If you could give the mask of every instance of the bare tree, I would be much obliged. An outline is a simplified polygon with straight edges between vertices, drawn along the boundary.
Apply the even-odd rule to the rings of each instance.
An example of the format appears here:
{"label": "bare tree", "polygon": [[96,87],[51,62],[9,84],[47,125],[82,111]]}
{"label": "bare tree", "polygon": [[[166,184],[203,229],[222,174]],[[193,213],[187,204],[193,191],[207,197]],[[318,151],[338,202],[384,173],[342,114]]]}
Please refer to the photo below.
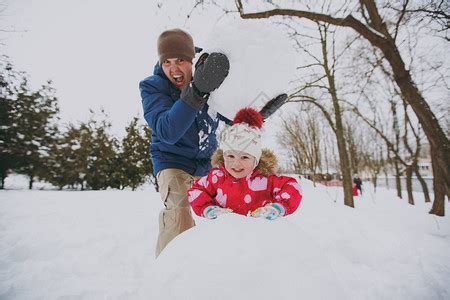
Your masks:
{"label": "bare tree", "polygon": [[353,173],[361,173],[361,171],[364,171],[367,166],[367,159],[377,154],[377,147],[376,143],[379,139],[373,139],[373,133],[370,128],[361,123],[359,119],[355,118],[353,114],[351,114],[346,116],[345,127],[345,138],[348,143],[349,156],[351,169]]}
{"label": "bare tree", "polygon": [[[427,185],[420,173],[418,166],[418,162],[420,154],[421,148],[421,141],[422,137],[420,135],[420,127],[417,129],[415,129],[410,119],[408,112],[408,104],[403,100],[404,114],[404,132],[403,143],[410,157],[411,164],[406,167],[406,184],[408,196],[408,200],[410,204],[414,204],[413,192],[412,185],[412,174],[415,173],[417,178],[421,184],[425,199],[425,202],[431,202]],[[414,138],[415,146],[415,151],[410,144],[408,137],[409,132],[412,132]]]}
{"label": "bare tree", "polygon": [[387,2],[385,5],[399,14],[403,14],[403,19],[413,19],[418,24],[424,23],[427,27],[431,24],[435,24],[436,28],[433,28],[431,32],[437,31],[437,36],[446,40],[446,41],[450,41],[449,33],[450,29],[450,25],[449,2],[444,0],[437,0],[415,1],[403,0],[399,8],[395,5],[398,3],[391,3]]}
{"label": "bare tree", "polygon": [[364,167],[371,175],[372,183],[374,186],[374,190],[376,193],[377,185],[377,180],[379,175],[383,169],[386,165],[386,160],[384,156],[383,149],[383,148],[377,145],[379,147],[375,151],[369,154],[366,154],[362,156],[362,162]]}
{"label": "bare tree", "polygon": [[301,10],[274,8],[276,9],[246,14],[241,0],[234,0],[240,15],[242,19],[258,19],[279,16],[308,19],[317,22],[323,22],[337,26],[351,28],[359,34],[373,46],[381,51],[385,60],[389,63],[396,82],[404,98],[413,109],[430,143],[432,158],[434,190],[434,202],[430,213],[441,216],[445,216],[445,196],[450,194],[450,142],[424,97],[423,97],[406,66],[398,47],[396,41],[403,20],[408,12],[409,1],[405,1],[395,16],[395,21],[387,23],[381,16],[376,3],[372,0],[360,0],[358,10],[354,12],[358,14],[359,20],[350,14],[344,17],[336,17],[331,15]]}
{"label": "bare tree", "polygon": [[318,171],[322,169],[321,158],[321,145],[320,147],[321,134],[317,117],[313,113],[312,115],[304,114],[303,115],[297,114],[283,121],[283,125],[282,132],[279,138],[280,143],[286,147],[292,155],[294,159],[294,167],[302,173],[309,173],[313,175],[312,179],[315,186],[316,175]]}
{"label": "bare tree", "polygon": [[[391,120],[379,121],[377,126],[383,131],[381,124],[386,123],[392,123],[392,151],[397,154],[389,161],[394,166],[397,192],[398,197],[402,198],[401,175],[406,174],[406,184],[408,196],[408,203],[414,204],[412,189],[412,174],[415,173],[422,187],[426,202],[430,202],[428,187],[421,175],[418,166],[418,159],[423,138],[420,133],[421,129],[420,126],[416,127],[417,121],[411,122],[412,112],[408,108],[409,106],[403,97],[397,86],[392,84],[394,81],[393,76],[383,62],[381,57],[374,51],[365,51],[359,53],[358,57],[361,57],[371,67],[369,76],[365,76],[366,80],[361,84],[360,91],[360,96],[370,103],[373,111],[383,106],[380,101],[383,94],[380,90],[383,90],[390,109]],[[400,125],[400,114],[403,119],[403,131]],[[399,108],[399,101],[403,107],[403,115]],[[378,92],[371,90],[379,85]],[[413,137],[412,141],[408,136],[412,133]],[[372,54],[373,58],[369,58],[370,54]],[[403,164],[404,170],[400,169]],[[375,93],[377,97],[372,97]],[[403,159],[398,158],[403,155]],[[386,131],[384,134],[389,135]],[[414,144],[411,147],[410,143]]]}
{"label": "bare tree", "polygon": [[[426,201],[429,201],[429,196],[428,189],[425,182],[421,176],[418,167],[418,159],[420,151],[421,139],[418,132],[420,128],[414,128],[407,111],[407,105],[404,101],[404,126],[403,131],[400,131],[396,105],[393,105],[391,108],[394,127],[394,136],[390,138],[388,133],[383,131],[382,127],[378,125],[376,116],[371,120],[366,116],[364,116],[356,106],[353,106],[353,112],[371,128],[375,131],[378,136],[384,141],[389,151],[393,154],[394,158],[389,159],[394,166],[396,174],[396,184],[400,199],[401,197],[401,189],[400,174],[406,172],[408,199],[409,204],[414,204],[414,201],[412,191],[412,173],[415,172],[422,186]],[[415,145],[415,150],[410,144],[408,137],[409,132],[413,133]],[[404,170],[400,170],[400,166],[404,166]],[[400,147],[400,142],[402,142],[402,147]],[[395,103],[393,100],[391,103]]]}
{"label": "bare tree", "polygon": [[[316,22],[318,36],[317,38],[321,56],[317,56],[300,42],[297,41],[297,46],[306,54],[311,58],[312,62],[301,68],[315,69],[312,76],[295,91],[289,95],[289,102],[295,102],[310,103],[320,110],[333,131],[336,137],[337,146],[339,157],[340,168],[343,179],[344,199],[344,204],[354,208],[352,189],[352,181],[350,164],[345,134],[343,119],[343,112],[338,94],[338,88],[336,85],[336,65],[339,54],[336,53],[334,32],[330,32],[328,23]],[[303,35],[296,33],[292,33],[294,37]]]}

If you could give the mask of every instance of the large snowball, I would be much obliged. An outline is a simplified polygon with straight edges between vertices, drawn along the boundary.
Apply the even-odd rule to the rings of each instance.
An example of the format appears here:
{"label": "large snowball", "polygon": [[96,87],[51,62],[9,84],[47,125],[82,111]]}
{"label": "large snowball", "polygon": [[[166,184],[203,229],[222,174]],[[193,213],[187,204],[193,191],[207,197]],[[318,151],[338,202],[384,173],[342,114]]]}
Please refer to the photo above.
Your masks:
{"label": "large snowball", "polygon": [[202,222],[195,227],[180,235],[168,245],[156,261],[148,278],[148,288],[147,295],[167,295],[166,299],[301,299],[346,299],[345,293],[339,278],[341,274],[337,274],[332,270],[330,259],[324,251],[297,225],[290,222],[288,218],[271,222],[266,220],[249,218],[233,214],[219,216],[215,221]]}
{"label": "large snowball", "polygon": [[293,43],[282,29],[267,20],[250,20],[234,19],[221,22],[215,25],[211,35],[207,41],[205,50],[209,52],[222,52],[228,56],[230,63],[230,72],[221,87],[212,93],[209,103],[211,108],[232,120],[237,111],[242,107],[249,106],[259,109],[268,101],[280,93],[285,93],[288,89],[289,83],[294,79],[296,67],[295,59],[297,55],[293,47]]}

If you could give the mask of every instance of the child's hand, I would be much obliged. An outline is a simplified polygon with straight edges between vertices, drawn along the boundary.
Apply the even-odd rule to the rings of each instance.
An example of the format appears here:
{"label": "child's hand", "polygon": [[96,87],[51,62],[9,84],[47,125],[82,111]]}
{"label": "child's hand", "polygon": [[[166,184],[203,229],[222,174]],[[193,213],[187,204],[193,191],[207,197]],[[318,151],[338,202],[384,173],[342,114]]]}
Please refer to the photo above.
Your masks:
{"label": "child's hand", "polygon": [[206,207],[203,213],[203,216],[206,218],[211,220],[216,218],[221,215],[232,212],[232,210],[228,208],[223,208],[219,206],[209,206],[207,207]]}
{"label": "child's hand", "polygon": [[284,207],[280,204],[276,203],[270,203],[263,207],[258,208],[252,212],[251,212],[250,216],[258,218],[264,218],[268,220],[274,220],[285,215],[285,211]]}

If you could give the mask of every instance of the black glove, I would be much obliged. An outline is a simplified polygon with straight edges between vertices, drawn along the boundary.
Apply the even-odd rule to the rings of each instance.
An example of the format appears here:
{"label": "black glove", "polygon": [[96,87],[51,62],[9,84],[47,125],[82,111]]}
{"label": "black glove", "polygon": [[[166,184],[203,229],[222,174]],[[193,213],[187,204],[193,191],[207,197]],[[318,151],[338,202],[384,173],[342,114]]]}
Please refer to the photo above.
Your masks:
{"label": "black glove", "polygon": [[215,90],[220,86],[227,76],[229,71],[230,65],[227,56],[221,53],[214,52],[209,55],[202,55],[199,60],[200,63],[197,63],[193,79],[194,84],[200,92],[205,93],[209,93]]}
{"label": "black glove", "polygon": [[180,97],[182,100],[190,106],[199,111],[201,110],[207,101],[209,97],[209,93],[203,93],[198,90],[195,86],[193,82],[192,81],[189,85],[182,89]]}
{"label": "black glove", "polygon": [[285,103],[288,97],[287,94],[280,94],[266,103],[264,107],[262,108],[260,112],[264,120],[270,116]]}
{"label": "black glove", "polygon": [[205,53],[200,57],[195,66],[195,70],[193,80],[189,85],[182,89],[180,98],[189,105],[197,110],[201,110],[209,97],[209,93],[218,88],[222,83],[228,74],[230,65],[227,56],[221,53],[213,53],[209,54]]}

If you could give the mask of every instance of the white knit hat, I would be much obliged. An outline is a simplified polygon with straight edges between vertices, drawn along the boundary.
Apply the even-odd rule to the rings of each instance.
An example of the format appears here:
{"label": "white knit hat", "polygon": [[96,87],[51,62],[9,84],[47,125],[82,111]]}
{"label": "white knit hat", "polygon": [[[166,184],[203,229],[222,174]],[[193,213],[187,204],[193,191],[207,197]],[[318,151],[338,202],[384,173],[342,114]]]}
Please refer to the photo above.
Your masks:
{"label": "white knit hat", "polygon": [[261,146],[261,129],[263,122],[263,118],[259,112],[252,108],[244,108],[239,110],[233,121],[233,125],[225,129],[220,136],[220,147],[224,152],[228,150],[241,151],[250,154],[256,158],[256,167],[258,164],[262,153]]}

